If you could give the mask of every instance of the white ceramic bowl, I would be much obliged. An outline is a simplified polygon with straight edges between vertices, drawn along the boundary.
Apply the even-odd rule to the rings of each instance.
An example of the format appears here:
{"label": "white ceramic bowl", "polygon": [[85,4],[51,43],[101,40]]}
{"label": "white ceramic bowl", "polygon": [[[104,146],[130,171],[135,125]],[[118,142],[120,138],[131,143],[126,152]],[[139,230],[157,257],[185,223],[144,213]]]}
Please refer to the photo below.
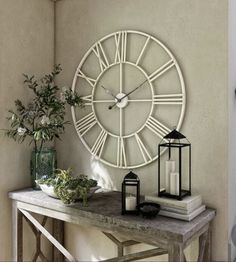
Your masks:
{"label": "white ceramic bowl", "polygon": [[[58,198],[55,192],[54,193],[54,188],[53,186],[49,186],[44,184],[39,184],[40,187],[42,191],[48,195],[49,196],[54,198]],[[88,198],[90,198],[97,190],[101,188],[100,186],[95,186],[97,187],[91,187],[89,192],[88,194]],[[78,199],[80,199],[79,197]]]}
{"label": "white ceramic bowl", "polygon": [[43,192],[47,194],[47,195],[52,197],[54,198],[58,198],[55,192],[54,193],[54,188],[53,186],[49,186],[45,184],[39,184],[40,187]]}

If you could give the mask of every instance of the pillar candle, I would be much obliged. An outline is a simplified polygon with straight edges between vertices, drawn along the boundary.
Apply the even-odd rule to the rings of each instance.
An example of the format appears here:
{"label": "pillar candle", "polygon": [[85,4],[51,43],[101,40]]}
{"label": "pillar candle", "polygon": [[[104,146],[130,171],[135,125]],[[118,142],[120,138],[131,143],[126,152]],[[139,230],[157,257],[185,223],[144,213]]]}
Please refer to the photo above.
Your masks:
{"label": "pillar candle", "polygon": [[170,174],[171,172],[175,172],[175,164],[176,164],[174,160],[168,160],[166,161],[165,178],[165,184],[166,192],[170,193]]}
{"label": "pillar candle", "polygon": [[136,197],[132,196],[127,196],[126,199],[126,210],[136,210]]}
{"label": "pillar candle", "polygon": [[179,173],[177,172],[171,172],[170,175],[170,193],[173,195],[179,195]]}

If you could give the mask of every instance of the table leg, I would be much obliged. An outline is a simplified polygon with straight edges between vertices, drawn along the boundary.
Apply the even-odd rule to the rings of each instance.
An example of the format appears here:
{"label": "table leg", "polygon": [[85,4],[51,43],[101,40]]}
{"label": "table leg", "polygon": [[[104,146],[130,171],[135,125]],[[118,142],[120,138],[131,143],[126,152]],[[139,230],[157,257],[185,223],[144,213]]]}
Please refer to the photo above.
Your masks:
{"label": "table leg", "polygon": [[[64,246],[64,222],[60,220],[56,219],[53,219],[53,236],[58,242]],[[53,247],[53,252],[52,257],[53,255],[52,261],[59,262],[64,262],[64,257],[62,253],[54,246]]]}
{"label": "table leg", "polygon": [[181,244],[173,243],[172,245],[171,243],[168,253],[168,258],[169,256],[168,261],[171,262],[182,262],[186,261],[185,259],[183,247]]}
{"label": "table leg", "polygon": [[199,238],[199,251],[198,262],[210,262],[212,261],[211,252],[211,225],[209,225],[209,227],[207,231],[202,234]]}
{"label": "table leg", "polygon": [[13,255],[13,261],[22,262],[23,260],[23,215],[19,210],[17,206],[17,202],[13,200],[12,205],[12,231]]}

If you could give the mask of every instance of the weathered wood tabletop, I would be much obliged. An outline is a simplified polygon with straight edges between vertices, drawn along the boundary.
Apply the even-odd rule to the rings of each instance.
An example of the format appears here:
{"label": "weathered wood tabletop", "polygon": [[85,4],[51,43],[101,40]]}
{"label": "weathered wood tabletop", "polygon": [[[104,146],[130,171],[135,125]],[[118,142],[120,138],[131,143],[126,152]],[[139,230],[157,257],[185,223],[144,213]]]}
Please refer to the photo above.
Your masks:
{"label": "weathered wood tabletop", "polygon": [[[215,210],[211,209],[207,209],[193,220],[189,222],[182,221],[176,219],[159,216],[153,219],[146,219],[140,216],[126,215],[121,215],[121,192],[111,192],[95,194],[89,201],[89,207],[83,207],[81,202],[65,206],[60,200],[49,197],[41,191],[35,191],[31,189],[27,189],[8,193],[9,197],[13,200],[14,208],[23,212],[29,211],[57,219],[82,225],[94,226],[101,230],[106,232],[119,233],[125,236],[132,236],[133,240],[142,242],[154,245],[166,250],[169,255],[169,261],[185,261],[183,252],[184,248],[196,237],[200,237],[200,246],[199,261],[211,261],[210,223],[215,218]],[[115,260],[118,261],[129,261],[127,260]]]}

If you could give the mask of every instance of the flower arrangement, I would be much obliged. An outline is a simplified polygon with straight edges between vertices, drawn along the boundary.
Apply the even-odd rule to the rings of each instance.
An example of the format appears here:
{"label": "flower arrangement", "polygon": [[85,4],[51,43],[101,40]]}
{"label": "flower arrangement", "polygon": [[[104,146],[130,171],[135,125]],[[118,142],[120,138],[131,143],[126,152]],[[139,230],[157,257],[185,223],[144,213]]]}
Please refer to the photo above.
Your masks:
{"label": "flower arrangement", "polygon": [[62,88],[60,95],[58,93],[60,89],[55,83],[55,78],[62,70],[60,65],[55,65],[53,71],[36,80],[35,76],[29,76],[23,73],[24,79],[24,84],[32,91],[34,96],[28,105],[24,105],[20,99],[15,100],[15,110],[9,110],[10,116],[6,118],[10,121],[10,128],[5,130],[5,134],[9,137],[21,143],[28,137],[30,140],[30,144],[34,143],[35,152],[39,151],[40,152],[45,142],[54,140],[55,138],[60,140],[60,135],[64,132],[66,124],[69,124],[69,121],[65,121],[66,105],[83,107],[84,103],[80,96],[75,92],[70,89]]}

